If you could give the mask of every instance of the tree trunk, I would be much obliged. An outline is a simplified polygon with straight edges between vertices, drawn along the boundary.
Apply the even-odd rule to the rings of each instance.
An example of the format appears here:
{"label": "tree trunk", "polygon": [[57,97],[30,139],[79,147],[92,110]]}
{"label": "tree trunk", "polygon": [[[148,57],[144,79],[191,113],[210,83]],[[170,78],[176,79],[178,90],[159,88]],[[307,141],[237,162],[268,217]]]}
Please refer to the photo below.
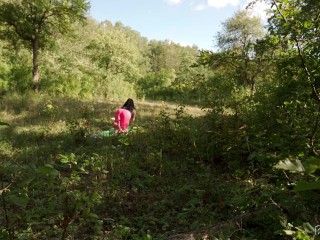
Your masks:
{"label": "tree trunk", "polygon": [[32,73],[33,77],[33,88],[36,94],[37,93],[39,92],[40,76],[38,62],[39,44],[39,37],[40,36],[36,35],[34,40],[32,44],[33,44],[33,69]]}

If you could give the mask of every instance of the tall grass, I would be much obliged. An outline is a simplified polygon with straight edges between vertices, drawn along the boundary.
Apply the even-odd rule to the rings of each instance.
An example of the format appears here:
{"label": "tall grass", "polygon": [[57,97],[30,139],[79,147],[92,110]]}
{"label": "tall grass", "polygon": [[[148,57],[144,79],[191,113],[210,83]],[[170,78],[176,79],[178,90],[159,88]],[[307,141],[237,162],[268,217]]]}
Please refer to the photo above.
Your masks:
{"label": "tall grass", "polygon": [[[60,235],[67,230],[67,226],[63,227],[61,215],[65,211],[71,211],[73,207],[80,208],[69,216],[75,223],[67,223],[71,234],[75,239],[77,234],[83,236],[90,233],[99,236],[100,232],[91,233],[93,228],[106,229],[117,229],[111,233],[118,237],[137,234],[141,236],[154,227],[158,228],[160,223],[160,210],[156,205],[154,211],[158,212],[157,226],[152,227],[152,220],[148,220],[147,227],[142,227],[140,217],[132,219],[131,213],[125,211],[144,211],[142,204],[147,204],[153,200],[160,202],[162,197],[169,198],[168,193],[156,194],[153,188],[162,188],[159,184],[165,183],[170,185],[170,180],[165,178],[175,175],[181,166],[185,165],[184,161],[175,163],[166,160],[164,149],[173,150],[157,140],[162,138],[157,131],[163,125],[160,113],[166,112],[170,118],[175,116],[177,106],[161,102],[135,101],[138,115],[135,125],[139,129],[137,134],[126,137],[100,139],[94,137],[98,133],[112,126],[110,120],[116,109],[122,106],[123,102],[97,101],[87,101],[78,99],[62,98],[53,98],[47,95],[26,94],[6,96],[0,103],[0,121],[8,122],[11,126],[0,126],[0,163],[2,167],[0,171],[1,190],[9,187],[11,191],[3,194],[2,202],[7,206],[0,209],[0,220],[3,225],[1,237],[11,238],[15,237],[26,238],[35,234],[47,238]],[[97,216],[90,225],[92,229],[75,232],[81,225],[78,221],[88,221],[83,219],[86,215],[79,205],[70,206],[63,202],[70,198],[77,203],[82,201],[82,207],[86,207]],[[54,219],[62,224],[58,226],[54,225],[59,230],[51,230],[46,233],[40,231],[46,227],[39,222],[42,215],[44,220]],[[49,203],[59,202],[54,211],[42,210],[40,205],[41,199]],[[130,224],[126,227],[133,228],[128,232],[124,231],[121,226],[130,218],[138,224]],[[87,195],[94,194],[85,186],[91,186],[96,191],[97,199],[88,199]],[[131,207],[121,206],[120,201],[130,205],[130,201],[127,197],[137,198]],[[111,216],[116,222],[112,222],[100,220]],[[202,114],[200,110],[192,108],[193,114]],[[33,208],[39,209],[40,212],[35,215]],[[136,201],[145,195],[143,202]],[[33,225],[32,230],[28,230],[28,224]],[[138,231],[134,230],[138,225],[142,229]],[[33,216],[32,219],[26,219],[27,215]],[[168,225],[171,220],[168,215]],[[14,211],[18,206],[19,212]],[[182,167],[188,171],[188,167]],[[174,190],[169,188],[169,192]],[[98,210],[94,208],[100,206]],[[105,226],[100,225],[104,222]]]}
{"label": "tall grass", "polygon": [[[0,210],[0,238],[11,239],[162,239],[185,232],[203,233],[203,229],[207,229],[251,206],[243,205],[250,194],[241,188],[252,189],[251,182],[238,181],[228,173],[229,164],[222,159],[216,159],[218,147],[227,148],[230,140],[224,139],[221,133],[231,130],[215,129],[214,123],[218,119],[203,117],[205,113],[200,109],[188,106],[184,107],[163,102],[135,101],[137,112],[136,131],[129,134],[106,138],[99,138],[99,132],[113,126],[110,119],[125,100],[115,102],[98,100],[94,101],[65,98],[53,98],[46,95],[14,95],[4,98],[0,104],[0,120],[8,122],[11,126],[0,126],[0,188],[2,192]],[[235,231],[235,227],[225,230],[229,236]],[[219,132],[207,131],[212,129]]]}

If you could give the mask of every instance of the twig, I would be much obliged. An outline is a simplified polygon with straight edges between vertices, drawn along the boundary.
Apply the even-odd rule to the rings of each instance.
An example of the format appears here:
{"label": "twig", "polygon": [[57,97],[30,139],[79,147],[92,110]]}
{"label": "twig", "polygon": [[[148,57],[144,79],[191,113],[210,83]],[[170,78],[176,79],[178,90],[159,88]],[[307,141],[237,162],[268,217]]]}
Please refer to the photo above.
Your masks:
{"label": "twig", "polygon": [[6,187],[1,190],[0,189],[0,194],[1,196],[3,192],[10,191],[9,188],[11,186],[11,182],[10,184],[6,186]]}
{"label": "twig", "polygon": [[4,192],[9,191],[9,186],[10,188],[11,183],[7,186],[4,188],[3,187],[3,182],[2,184],[2,188],[4,189],[0,190],[0,194],[2,199],[3,209],[5,218],[5,222],[6,228],[9,234],[9,240],[14,239],[14,233],[13,229],[10,229],[10,225],[8,213],[6,201],[4,195],[1,194]]}
{"label": "twig", "polygon": [[316,121],[310,138],[310,147],[312,151],[312,152],[315,156],[319,156],[319,153],[316,151],[314,141],[315,143],[315,136],[317,132],[319,124],[320,118],[320,108],[319,106],[317,113]]}

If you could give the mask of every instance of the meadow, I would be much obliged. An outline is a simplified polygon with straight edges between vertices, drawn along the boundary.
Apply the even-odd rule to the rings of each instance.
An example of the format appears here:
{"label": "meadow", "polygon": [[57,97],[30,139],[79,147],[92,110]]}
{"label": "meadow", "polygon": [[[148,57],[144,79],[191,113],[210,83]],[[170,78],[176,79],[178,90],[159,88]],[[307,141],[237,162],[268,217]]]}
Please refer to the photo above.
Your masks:
{"label": "meadow", "polygon": [[[212,202],[206,196],[209,185],[213,185],[214,176],[209,168],[199,161],[195,161],[197,146],[190,141],[188,122],[196,121],[206,113],[197,107],[183,106],[161,102],[136,101],[137,113],[136,130],[126,135],[103,138],[98,133],[111,127],[111,118],[117,108],[121,107],[122,102],[90,101],[62,98],[52,98],[45,95],[33,95],[14,95],[1,100],[0,121],[10,124],[1,126],[1,177],[2,205],[1,209],[2,239],[119,239],[164,239],[182,232],[187,232],[212,223]],[[175,128],[185,129],[184,133],[175,134]]]}

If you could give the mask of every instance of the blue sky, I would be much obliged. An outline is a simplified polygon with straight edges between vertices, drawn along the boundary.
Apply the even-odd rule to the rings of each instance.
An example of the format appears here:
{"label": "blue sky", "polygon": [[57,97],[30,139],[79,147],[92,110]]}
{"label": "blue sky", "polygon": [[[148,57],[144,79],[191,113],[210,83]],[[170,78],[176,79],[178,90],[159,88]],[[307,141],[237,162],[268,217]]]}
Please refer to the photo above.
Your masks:
{"label": "blue sky", "polygon": [[[150,40],[169,40],[184,45],[197,45],[200,49],[215,50],[214,36],[221,30],[221,23],[232,17],[235,11],[243,9],[250,0],[90,0],[91,7],[90,14],[93,18],[100,22],[106,20],[110,20],[113,24],[118,21],[131,28],[139,32],[141,36],[146,37]],[[261,4],[253,10],[253,13],[264,18],[264,8]]]}

